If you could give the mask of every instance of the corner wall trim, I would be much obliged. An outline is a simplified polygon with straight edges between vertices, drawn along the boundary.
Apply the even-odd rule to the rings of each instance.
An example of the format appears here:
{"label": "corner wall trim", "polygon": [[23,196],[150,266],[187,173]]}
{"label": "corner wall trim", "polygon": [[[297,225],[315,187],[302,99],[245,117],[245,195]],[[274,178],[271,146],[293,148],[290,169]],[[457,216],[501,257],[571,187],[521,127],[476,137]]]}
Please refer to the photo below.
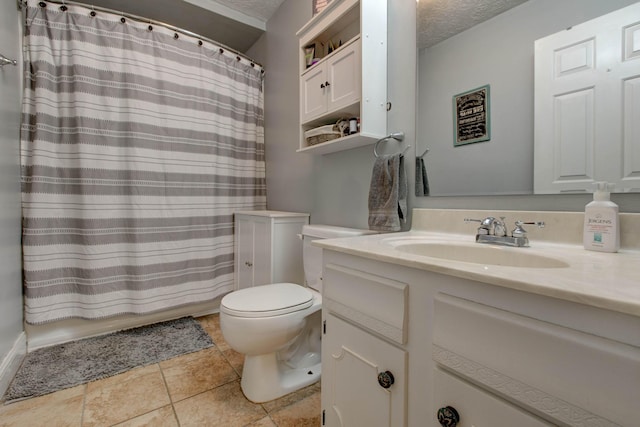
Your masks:
{"label": "corner wall trim", "polygon": [[26,355],[27,345],[26,335],[23,330],[17,338],[13,346],[1,362],[0,365],[0,396],[4,395],[21,364]]}

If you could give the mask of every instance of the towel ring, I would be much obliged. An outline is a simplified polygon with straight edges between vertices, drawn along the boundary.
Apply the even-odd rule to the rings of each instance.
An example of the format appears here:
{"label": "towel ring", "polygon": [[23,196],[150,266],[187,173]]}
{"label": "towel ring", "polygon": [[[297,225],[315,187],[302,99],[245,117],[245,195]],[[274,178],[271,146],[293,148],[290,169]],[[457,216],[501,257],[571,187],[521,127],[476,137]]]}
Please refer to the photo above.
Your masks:
{"label": "towel ring", "polygon": [[[376,158],[380,157],[377,151],[379,144],[389,139],[394,139],[398,141],[403,141],[405,136],[403,132],[396,132],[388,135],[380,139],[375,143],[373,151]],[[403,155],[410,146],[407,146],[402,152]]]}
{"label": "towel ring", "polygon": [[10,59],[6,57],[2,54],[0,54],[0,68],[1,68],[6,65],[12,65],[17,66],[17,60]]}

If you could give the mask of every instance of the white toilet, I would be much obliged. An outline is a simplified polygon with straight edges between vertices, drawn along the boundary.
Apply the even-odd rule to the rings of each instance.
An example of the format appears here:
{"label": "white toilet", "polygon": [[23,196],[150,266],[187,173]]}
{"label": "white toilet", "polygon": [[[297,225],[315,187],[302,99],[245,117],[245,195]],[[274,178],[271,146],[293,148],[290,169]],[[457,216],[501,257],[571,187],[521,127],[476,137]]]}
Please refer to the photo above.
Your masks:
{"label": "white toilet", "polygon": [[302,230],[303,242],[303,260],[306,286],[289,283],[280,283],[258,286],[235,291],[223,297],[220,307],[220,326],[225,339],[234,350],[245,355],[241,386],[246,398],[257,403],[269,401],[313,383],[319,379],[321,371],[321,324],[322,250],[309,244],[313,239],[347,237],[371,233],[371,231],[322,225],[305,225]]}

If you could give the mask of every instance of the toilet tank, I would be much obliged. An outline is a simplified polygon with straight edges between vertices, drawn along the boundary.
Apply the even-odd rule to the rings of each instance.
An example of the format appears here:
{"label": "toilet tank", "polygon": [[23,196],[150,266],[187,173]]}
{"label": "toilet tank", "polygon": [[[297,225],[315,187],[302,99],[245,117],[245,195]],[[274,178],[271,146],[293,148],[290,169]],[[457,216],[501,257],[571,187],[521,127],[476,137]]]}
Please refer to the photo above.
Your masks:
{"label": "toilet tank", "polygon": [[303,242],[303,263],[305,278],[305,284],[309,287],[319,292],[322,292],[322,249],[311,245],[312,241],[317,239],[340,238],[370,234],[375,234],[375,231],[360,229],[340,227],[335,226],[314,224],[315,225],[304,225],[302,230]]}

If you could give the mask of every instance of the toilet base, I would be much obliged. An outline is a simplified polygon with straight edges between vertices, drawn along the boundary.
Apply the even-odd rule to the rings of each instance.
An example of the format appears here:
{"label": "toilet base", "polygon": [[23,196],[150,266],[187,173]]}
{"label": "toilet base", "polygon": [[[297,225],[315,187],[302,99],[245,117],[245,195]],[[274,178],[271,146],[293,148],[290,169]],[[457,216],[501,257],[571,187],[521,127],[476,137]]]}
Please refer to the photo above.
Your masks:
{"label": "toilet base", "polygon": [[278,360],[277,352],[263,355],[245,356],[241,384],[242,390],[247,399],[255,403],[261,403],[276,399],[284,395],[298,390],[319,380],[321,373],[321,364],[318,357],[311,356],[306,358],[306,362],[317,360],[317,363],[311,364],[303,362],[296,366],[292,366],[286,362]]}

